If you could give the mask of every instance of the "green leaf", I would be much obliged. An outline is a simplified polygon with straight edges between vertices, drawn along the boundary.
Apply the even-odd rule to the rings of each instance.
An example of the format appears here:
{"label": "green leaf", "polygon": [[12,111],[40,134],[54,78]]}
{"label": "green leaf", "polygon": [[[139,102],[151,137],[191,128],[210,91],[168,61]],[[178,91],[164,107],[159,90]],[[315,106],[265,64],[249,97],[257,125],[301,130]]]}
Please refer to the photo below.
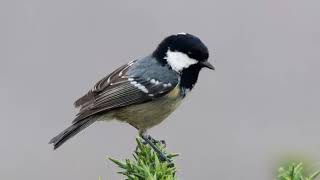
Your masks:
{"label": "green leaf", "polygon": [[317,171],[310,176],[309,179],[312,180],[313,180],[320,175],[320,170],[318,171]]}

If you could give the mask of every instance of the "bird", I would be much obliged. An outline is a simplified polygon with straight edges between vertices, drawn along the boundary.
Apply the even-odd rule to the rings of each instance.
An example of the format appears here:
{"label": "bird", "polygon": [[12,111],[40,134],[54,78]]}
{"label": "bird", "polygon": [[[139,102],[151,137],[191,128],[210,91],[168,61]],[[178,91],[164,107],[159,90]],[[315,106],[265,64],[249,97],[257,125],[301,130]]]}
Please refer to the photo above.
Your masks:
{"label": "bird", "polygon": [[206,68],[214,70],[216,68],[208,61],[209,53],[207,46],[196,36],[188,33],[179,33],[168,36],[162,40],[152,53],[142,58],[136,59],[118,68],[97,82],[91,90],[83,96],[74,102],[74,106],[80,110],[70,126],[52,139],[49,143],[54,145],[54,150],[58,148],[68,140],[95,122],[102,121],[118,120],[129,124],[138,130],[139,136],[155,150],[163,160],[168,160],[165,154],[160,151],[155,144],[155,139],[148,135],[147,130],[159,124],[178,108],[182,101],[194,87],[198,79],[199,74],[202,69]]}

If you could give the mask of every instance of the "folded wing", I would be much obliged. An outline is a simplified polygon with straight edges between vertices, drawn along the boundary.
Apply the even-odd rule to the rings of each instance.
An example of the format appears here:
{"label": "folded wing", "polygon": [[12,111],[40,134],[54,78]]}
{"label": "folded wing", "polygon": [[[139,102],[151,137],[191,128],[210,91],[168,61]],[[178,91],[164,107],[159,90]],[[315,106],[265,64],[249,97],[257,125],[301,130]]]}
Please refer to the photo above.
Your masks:
{"label": "folded wing", "polygon": [[72,123],[76,123],[91,116],[96,115],[102,114],[108,111],[125,106],[147,102],[152,100],[167,93],[174,88],[177,84],[177,82],[161,82],[154,79],[147,78],[143,77],[128,75],[126,73],[131,66],[135,62],[133,61],[121,67],[112,73],[101,80],[95,85],[94,89],[90,91],[84,96],[79,99],[74,103],[76,107],[80,107],[80,111],[77,116]]}

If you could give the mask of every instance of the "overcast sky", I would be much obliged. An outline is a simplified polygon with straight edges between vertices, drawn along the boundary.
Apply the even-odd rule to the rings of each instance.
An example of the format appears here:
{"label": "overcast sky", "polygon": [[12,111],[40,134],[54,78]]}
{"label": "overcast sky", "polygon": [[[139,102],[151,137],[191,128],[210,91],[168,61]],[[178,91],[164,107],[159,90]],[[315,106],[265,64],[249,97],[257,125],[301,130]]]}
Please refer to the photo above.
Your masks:
{"label": "overcast sky", "polygon": [[118,1],[94,0],[89,1],[77,0],[0,0],[0,112],[1,116],[0,137],[0,179],[14,179],[55,180],[59,179],[96,180],[100,176],[104,179],[119,179],[115,165],[106,160],[107,156],[122,159],[130,157],[135,147],[136,130],[128,125],[116,122],[106,123],[96,123],[66,143],[57,151],[53,151],[48,141],[71,123],[77,111],[72,106],[73,102],[91,88],[95,82],[119,66],[129,61],[149,54],[165,36],[181,32],[187,32],[199,36],[209,48],[211,62],[217,67],[215,72],[207,70],[202,71],[197,85],[194,90],[178,110],[163,123],[150,131],[154,137],[166,140],[169,151],[181,153],[177,161],[180,179],[207,179],[232,180],[236,179],[257,180],[270,180],[276,171],[278,160],[289,154],[300,154],[313,160],[311,164],[320,168],[320,142],[319,138],[320,114],[320,70],[320,18],[320,0],[245,0],[171,1],[130,0]]}

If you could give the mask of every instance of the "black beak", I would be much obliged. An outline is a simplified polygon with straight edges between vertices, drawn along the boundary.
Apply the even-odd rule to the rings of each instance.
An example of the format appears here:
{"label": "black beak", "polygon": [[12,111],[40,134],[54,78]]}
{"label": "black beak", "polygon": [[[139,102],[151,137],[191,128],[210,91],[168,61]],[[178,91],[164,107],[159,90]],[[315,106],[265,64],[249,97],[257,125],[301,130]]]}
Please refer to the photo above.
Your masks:
{"label": "black beak", "polygon": [[210,68],[209,69],[215,70],[215,68],[210,62],[206,61],[203,61],[199,63],[203,66],[202,67]]}

